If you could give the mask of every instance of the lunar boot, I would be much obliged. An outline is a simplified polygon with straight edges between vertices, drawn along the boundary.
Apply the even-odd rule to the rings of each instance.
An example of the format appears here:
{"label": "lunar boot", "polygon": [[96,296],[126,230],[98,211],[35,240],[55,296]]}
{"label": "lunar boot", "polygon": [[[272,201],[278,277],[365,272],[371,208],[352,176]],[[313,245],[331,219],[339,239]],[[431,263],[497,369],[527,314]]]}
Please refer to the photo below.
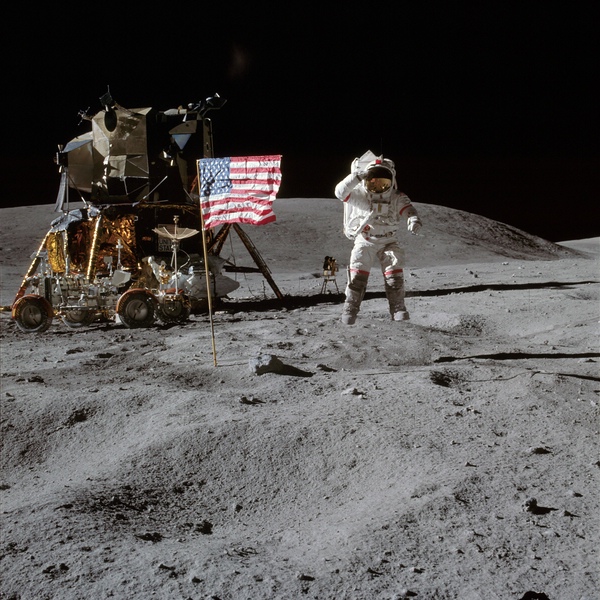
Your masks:
{"label": "lunar boot", "polygon": [[343,307],[341,320],[343,324],[350,325],[354,324],[356,321],[362,299],[362,294],[359,292],[346,287],[346,299]]}
{"label": "lunar boot", "polygon": [[355,323],[360,307],[362,301],[366,290],[368,278],[363,275],[357,275],[348,284],[345,291],[346,299],[343,307],[341,320],[343,324],[351,325]]}
{"label": "lunar boot", "polygon": [[395,273],[392,275],[384,277],[385,285],[385,292],[388,300],[391,317],[393,321],[400,321],[409,320],[410,317],[405,305],[405,290],[403,273]]}

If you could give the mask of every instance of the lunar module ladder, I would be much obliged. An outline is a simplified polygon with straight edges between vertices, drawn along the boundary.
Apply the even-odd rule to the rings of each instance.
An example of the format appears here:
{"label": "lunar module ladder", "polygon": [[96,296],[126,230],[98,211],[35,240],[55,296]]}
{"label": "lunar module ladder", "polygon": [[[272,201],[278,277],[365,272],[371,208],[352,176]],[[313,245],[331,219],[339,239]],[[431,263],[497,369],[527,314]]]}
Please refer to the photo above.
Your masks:
{"label": "lunar module ladder", "polygon": [[246,267],[226,267],[226,270],[237,272],[261,272],[275,293],[279,300],[283,300],[283,295],[273,279],[270,271],[256,247],[237,222],[232,224],[225,224],[220,230],[214,238],[209,250],[218,256],[230,231],[231,227],[233,227],[256,264],[258,268]]}

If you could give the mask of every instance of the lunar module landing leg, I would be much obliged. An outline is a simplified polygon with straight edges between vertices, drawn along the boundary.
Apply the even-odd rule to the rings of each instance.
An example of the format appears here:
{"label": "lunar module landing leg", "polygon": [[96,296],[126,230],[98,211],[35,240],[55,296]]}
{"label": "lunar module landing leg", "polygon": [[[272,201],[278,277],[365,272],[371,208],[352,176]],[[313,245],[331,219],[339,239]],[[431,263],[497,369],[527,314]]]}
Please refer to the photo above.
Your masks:
{"label": "lunar module landing leg", "polygon": [[240,267],[235,267],[227,270],[242,272],[260,272],[264,276],[279,300],[283,300],[283,295],[276,284],[268,267],[256,247],[248,236],[236,222],[232,224],[225,224],[214,238],[209,248],[214,254],[219,255],[222,249],[224,243],[232,227],[238,235],[256,264],[258,268]]}

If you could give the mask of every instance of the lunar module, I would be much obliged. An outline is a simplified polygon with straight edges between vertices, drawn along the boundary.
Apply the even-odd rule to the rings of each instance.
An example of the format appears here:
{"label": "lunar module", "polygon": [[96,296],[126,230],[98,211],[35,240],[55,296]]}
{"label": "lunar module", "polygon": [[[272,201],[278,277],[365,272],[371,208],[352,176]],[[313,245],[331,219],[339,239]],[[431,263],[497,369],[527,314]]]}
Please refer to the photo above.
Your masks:
{"label": "lunar module", "polygon": [[[12,316],[20,330],[27,332],[45,332],[56,315],[70,328],[79,328],[101,320],[119,319],[128,328],[148,327],[158,319],[166,323],[183,322],[195,311],[202,311],[209,293],[216,299],[223,298],[238,287],[240,283],[222,274],[225,262],[218,254],[227,231],[201,233],[202,223],[200,212],[196,160],[213,157],[212,124],[206,113],[224,106],[225,100],[216,95],[195,104],[163,111],[152,108],[124,109],[107,93],[100,98],[102,110],[91,116],[86,111],[79,113],[83,121],[91,123],[91,130],[73,139],[58,151],[56,159],[61,175],[55,210],[61,213],[52,223],[33,259],[12,305]],[[270,275],[247,236],[242,239],[265,275]],[[71,210],[69,206],[73,195],[82,206]]]}

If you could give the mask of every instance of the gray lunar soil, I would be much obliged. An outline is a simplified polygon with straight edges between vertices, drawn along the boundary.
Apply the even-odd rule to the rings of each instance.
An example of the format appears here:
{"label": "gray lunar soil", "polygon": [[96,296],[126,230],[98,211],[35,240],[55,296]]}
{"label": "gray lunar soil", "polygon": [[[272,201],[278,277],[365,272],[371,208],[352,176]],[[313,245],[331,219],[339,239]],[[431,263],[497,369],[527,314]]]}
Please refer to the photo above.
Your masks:
{"label": "gray lunar soil", "polygon": [[[424,225],[419,236],[398,235],[406,250],[406,288],[410,322],[389,320],[381,275],[374,270],[357,324],[344,327],[339,320],[351,243],[341,232],[342,206],[334,199],[276,199],[277,222],[263,227],[245,227],[285,297],[280,302],[261,274],[238,274],[241,286],[209,314],[193,314],[188,323],[132,330],[112,321],[73,331],[57,320],[45,334],[20,333],[6,310],[1,315],[0,599],[7,600],[186,599],[477,600],[597,600],[600,596],[599,565],[600,494],[599,413],[600,246],[597,239],[555,244],[480,216],[434,205],[417,204]],[[2,305],[9,306],[55,212],[44,206],[1,209],[0,255]],[[221,255],[238,264],[253,264],[243,246],[232,235]],[[336,257],[340,271],[323,289],[322,265],[325,256]]]}

